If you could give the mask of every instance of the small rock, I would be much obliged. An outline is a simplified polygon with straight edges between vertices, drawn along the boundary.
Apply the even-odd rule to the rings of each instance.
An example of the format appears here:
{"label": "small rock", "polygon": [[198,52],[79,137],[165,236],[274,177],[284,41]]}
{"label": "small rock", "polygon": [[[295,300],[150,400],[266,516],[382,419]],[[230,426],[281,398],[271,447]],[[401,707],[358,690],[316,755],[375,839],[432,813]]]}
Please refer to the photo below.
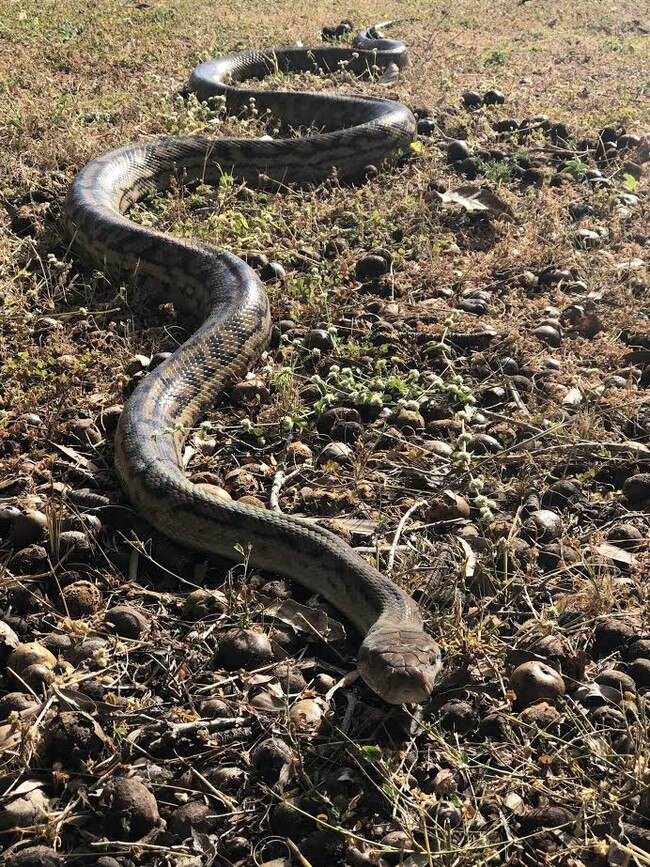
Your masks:
{"label": "small rock", "polygon": [[87,562],[92,550],[90,541],[86,533],[78,530],[63,530],[58,537],[58,552],[60,560],[65,558],[68,563],[82,563]]}
{"label": "small rock", "polygon": [[111,778],[106,785],[102,797],[104,831],[109,838],[130,841],[136,841],[146,836],[161,824],[156,799],[143,783],[133,778]]}
{"label": "small rock", "polygon": [[561,806],[549,805],[530,810],[526,813],[520,816],[521,827],[527,834],[542,828],[552,828],[565,826],[575,821],[575,815],[568,809]]}
{"label": "small rock", "polygon": [[215,828],[220,818],[213,808],[200,801],[189,801],[176,809],[169,820],[169,830],[183,840],[189,838],[196,832],[204,834],[211,833]]}
{"label": "small rock", "polygon": [[650,473],[638,473],[629,477],[625,482],[623,486],[623,493],[629,503],[634,505],[643,503],[650,499]]}
{"label": "small rock", "polygon": [[269,785],[274,785],[284,776],[294,760],[293,751],[285,742],[278,738],[271,737],[264,740],[255,746],[251,752],[251,763],[260,778]]}
{"label": "small rock", "polygon": [[231,718],[235,715],[227,703],[217,698],[211,698],[200,703],[199,710],[202,717],[209,719]]}
{"label": "small rock", "polygon": [[520,720],[527,725],[535,726],[541,730],[557,729],[561,715],[555,707],[547,702],[542,701],[528,706],[520,714]]}
{"label": "small rock", "polygon": [[5,832],[15,828],[25,828],[47,822],[48,806],[48,799],[40,788],[32,790],[3,803],[0,809],[0,830]]}
{"label": "small rock", "polygon": [[471,731],[475,728],[478,721],[477,713],[473,706],[469,702],[458,699],[452,699],[444,704],[439,711],[440,727],[446,731],[451,731],[461,734],[465,734]]}
{"label": "small rock", "polygon": [[105,617],[106,623],[112,626],[115,632],[122,637],[135,640],[139,639],[146,632],[148,624],[147,618],[144,614],[130,606],[122,605],[118,605],[106,612]]}
{"label": "small rock", "polygon": [[436,126],[435,121],[430,118],[420,118],[417,123],[417,134],[423,136],[432,136],[436,131]]}
{"label": "small rock", "polygon": [[431,819],[439,826],[443,828],[454,828],[459,826],[462,821],[462,814],[458,807],[451,802],[442,800],[436,804],[427,811]]}
{"label": "small rock", "polygon": [[602,242],[601,236],[596,232],[586,229],[579,229],[574,235],[574,243],[577,248],[584,249],[594,249],[599,247]]}
{"label": "small rock", "polygon": [[42,665],[52,670],[57,664],[57,658],[40,643],[33,642],[19,645],[9,657],[7,664],[10,669],[17,674],[21,675],[29,667],[33,665]]}
{"label": "small rock", "polygon": [[561,343],[561,336],[559,332],[556,328],[549,325],[542,325],[532,330],[533,336],[537,337],[540,341],[551,347],[559,347]]}
{"label": "small rock", "polygon": [[537,661],[531,661],[518,666],[512,673],[510,679],[510,687],[515,692],[519,705],[528,705],[538,701],[555,702],[564,695],[566,689],[563,679],[557,671],[544,663]]}
{"label": "small rock", "polygon": [[301,670],[295,666],[286,662],[282,662],[275,666],[271,670],[271,674],[278,678],[279,684],[288,695],[295,695],[299,694],[308,686]]}
{"label": "small rock", "polygon": [[234,792],[240,789],[249,776],[240,768],[233,766],[220,766],[210,771],[209,777],[211,782],[218,788],[225,792]]}
{"label": "small rock", "polygon": [[624,672],[614,669],[607,669],[599,674],[594,680],[600,685],[610,687],[618,691],[622,694],[626,692],[636,694],[636,685],[632,677]]}
{"label": "small rock", "polygon": [[[629,661],[636,660],[639,658],[645,658],[650,659],[650,639],[646,638],[638,638],[635,640],[631,640],[627,646],[623,650],[622,655],[625,660]],[[633,638],[634,634],[634,630],[630,626],[630,638]]]}
{"label": "small rock", "polygon": [[540,272],[538,276],[539,282],[546,285],[551,285],[572,280],[572,273],[567,270],[550,267]]}
{"label": "small rock", "polygon": [[546,541],[552,541],[559,538],[562,533],[562,519],[554,512],[548,509],[539,509],[530,513],[524,524],[524,528],[526,532],[532,539]]}
{"label": "small rock", "polygon": [[606,535],[608,540],[624,550],[629,551],[637,551],[641,549],[644,538],[643,534],[633,525],[628,523],[624,523],[613,526]]}
{"label": "small rock", "polygon": [[69,424],[67,430],[72,437],[85,445],[97,445],[101,443],[104,438],[92,419],[77,419]]}
{"label": "small rock", "polygon": [[321,700],[307,699],[303,699],[294,703],[290,709],[289,714],[289,719],[298,731],[307,734],[314,734],[319,731],[323,721],[323,709],[321,705]]}
{"label": "small rock", "polygon": [[38,703],[31,694],[16,691],[7,693],[0,699],[0,720],[5,720],[10,714],[14,712],[18,713],[38,706]]}
{"label": "small rock", "polygon": [[461,496],[450,490],[445,490],[440,496],[432,500],[425,512],[426,520],[431,522],[455,520],[460,519],[468,519],[470,512],[470,507],[467,501]]}
{"label": "small rock", "polygon": [[318,804],[306,798],[292,798],[273,806],[270,815],[270,826],[273,833],[288,837],[297,842],[316,829],[317,825],[312,815],[317,815],[320,811]]}
{"label": "small rock", "polygon": [[132,377],[149,369],[151,360],[150,357],[142,354],[136,354],[126,365],[124,370],[127,376]]}
{"label": "small rock", "polygon": [[309,349],[316,349],[322,352],[330,352],[335,346],[333,335],[327,330],[322,328],[313,328],[307,334],[304,343],[305,347]]}
{"label": "small rock", "polygon": [[404,430],[410,428],[415,431],[424,429],[424,419],[418,411],[414,410],[409,410],[401,406],[390,418],[390,423],[400,430]]}
{"label": "small rock", "polygon": [[44,743],[48,758],[50,763],[60,762],[64,768],[71,770],[79,770],[88,760],[98,760],[104,748],[104,740],[103,733],[98,725],[88,716],[80,712],[70,711],[57,714],[48,725],[45,734]]}
{"label": "small rock", "polygon": [[341,465],[350,465],[354,455],[353,449],[345,443],[341,442],[333,442],[326,445],[318,456],[317,463],[320,466],[330,463]]}
{"label": "small rock", "polygon": [[499,90],[495,89],[490,89],[483,94],[483,100],[486,105],[499,105],[505,103],[505,97],[503,93]]}
{"label": "small rock", "polygon": [[564,508],[578,500],[582,492],[582,486],[576,479],[559,479],[551,485],[549,489],[543,495],[542,502],[545,507],[555,507]]}
{"label": "small rock", "polygon": [[211,590],[203,588],[198,588],[190,593],[185,599],[183,607],[183,617],[188,620],[193,622],[218,616],[227,610],[228,605],[226,595],[217,589]]}
{"label": "small rock", "polygon": [[631,642],[634,638],[637,631],[634,624],[624,618],[610,617],[599,622],[595,627],[593,651],[596,658],[607,656]]}
{"label": "small rock", "polygon": [[355,269],[356,278],[362,281],[371,280],[376,280],[388,273],[390,270],[391,263],[387,261],[383,256],[377,255],[367,255],[357,261]]}
{"label": "small rock", "polygon": [[0,621],[0,671],[5,668],[10,657],[18,648],[20,644],[18,636],[10,626],[3,621]]}
{"label": "small rock", "polygon": [[628,664],[628,673],[633,680],[638,688],[647,689],[650,685],[650,659],[646,658],[637,658]]}
{"label": "small rock", "polygon": [[234,404],[240,406],[248,406],[265,404],[270,398],[270,394],[269,390],[263,381],[258,377],[252,375],[241,381],[232,387],[231,392],[231,398]]}
{"label": "small rock", "polygon": [[10,534],[10,540],[18,549],[22,549],[32,544],[40,541],[46,537],[48,528],[48,517],[43,513],[36,510],[32,510],[27,512],[14,515],[11,525]]}
{"label": "small rock", "polygon": [[97,586],[91,582],[86,580],[80,580],[68,585],[62,590],[61,599],[63,610],[73,619],[79,619],[96,613],[101,607],[103,600],[101,592]]}
{"label": "small rock", "polygon": [[343,835],[325,828],[316,830],[310,834],[301,842],[300,851],[304,855],[305,861],[313,867],[328,867],[344,863],[348,847],[348,843]]}
{"label": "small rock", "polygon": [[265,665],[272,661],[274,657],[273,650],[269,638],[264,634],[252,629],[241,628],[228,631],[219,639],[217,651],[214,660],[216,665],[228,671],[236,671],[240,669],[251,670]]}
{"label": "small rock", "polygon": [[39,845],[35,846],[29,846],[9,855],[5,863],[5,867],[61,867],[64,863],[60,855],[53,849],[44,845]]}
{"label": "small rock", "polygon": [[463,103],[466,108],[473,109],[480,108],[483,104],[484,100],[482,95],[474,91],[468,90],[463,93],[462,96]]}
{"label": "small rock", "polygon": [[151,358],[150,364],[149,366],[151,370],[155,369],[157,367],[173,355],[173,353],[168,351],[162,351],[154,354]]}
{"label": "small rock", "polygon": [[21,673],[20,678],[20,685],[32,689],[35,694],[42,696],[50,684],[54,682],[55,676],[53,669],[46,665],[36,663],[26,667]]}
{"label": "small rock", "polygon": [[464,160],[471,157],[471,150],[465,140],[454,140],[449,143],[447,147],[447,156],[450,163],[453,163]]}
{"label": "small rock", "polygon": [[286,270],[278,261],[271,261],[262,267],[259,273],[262,281],[266,283],[282,281],[286,278]]}
{"label": "small rock", "polygon": [[313,459],[313,452],[307,444],[299,441],[295,441],[288,444],[286,451],[286,463],[291,466],[291,465],[296,466],[301,465]]}

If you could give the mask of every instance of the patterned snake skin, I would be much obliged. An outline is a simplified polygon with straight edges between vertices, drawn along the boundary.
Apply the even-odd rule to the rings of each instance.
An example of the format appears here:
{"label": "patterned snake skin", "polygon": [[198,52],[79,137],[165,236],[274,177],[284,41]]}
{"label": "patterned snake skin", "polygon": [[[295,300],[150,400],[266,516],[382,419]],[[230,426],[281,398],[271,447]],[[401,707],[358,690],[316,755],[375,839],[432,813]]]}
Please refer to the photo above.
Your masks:
{"label": "patterned snake skin", "polygon": [[247,107],[252,96],[259,110],[267,109],[293,128],[316,126],[321,132],[303,137],[271,140],[211,139],[206,137],[164,138],[129,144],[93,159],[76,175],[66,200],[65,216],[74,244],[83,257],[115,275],[158,283],[177,307],[203,321],[199,328],[173,355],[148,374],[128,401],[121,416],[115,440],[116,470],[132,505],[162,533],[187,547],[239,560],[235,545],[249,546],[252,565],[290,577],[323,596],[355,625],[364,638],[358,655],[358,670],[371,687],[389,703],[418,702],[429,696],[440,667],[440,650],[424,631],[416,603],[331,532],[299,518],[215,498],[185,478],[180,457],[186,436],[223,390],[242,378],[267,345],[271,328],[268,297],[256,273],[234,254],[195,240],[173,237],[134,223],[124,214],[149,191],[166,189],[180,174],[185,182],[216,183],[224,171],[256,184],[264,176],[281,181],[319,181],[336,169],[340,178],[356,176],[369,164],[381,164],[394,150],[408,146],[415,133],[415,119],[405,106],[390,100],[319,93],[284,93],[231,86],[275,71],[336,70],[342,64],[359,75],[372,67],[405,66],[407,49],[399,42],[359,35],[354,48],[337,46],[249,51],[208,61],[195,68],[188,87],[202,100],[224,95],[229,112]]}

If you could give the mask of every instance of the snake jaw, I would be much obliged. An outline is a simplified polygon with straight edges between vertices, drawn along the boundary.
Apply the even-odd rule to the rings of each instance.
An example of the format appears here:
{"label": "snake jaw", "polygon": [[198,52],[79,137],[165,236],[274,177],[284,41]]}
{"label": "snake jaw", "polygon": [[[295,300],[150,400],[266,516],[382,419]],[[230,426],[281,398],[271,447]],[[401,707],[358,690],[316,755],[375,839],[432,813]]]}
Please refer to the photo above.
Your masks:
{"label": "snake jaw", "polygon": [[380,696],[390,704],[420,703],[429,697],[442,666],[440,647],[421,628],[412,626],[393,626],[381,624],[369,631],[360,648],[358,658],[358,669],[365,682]]}

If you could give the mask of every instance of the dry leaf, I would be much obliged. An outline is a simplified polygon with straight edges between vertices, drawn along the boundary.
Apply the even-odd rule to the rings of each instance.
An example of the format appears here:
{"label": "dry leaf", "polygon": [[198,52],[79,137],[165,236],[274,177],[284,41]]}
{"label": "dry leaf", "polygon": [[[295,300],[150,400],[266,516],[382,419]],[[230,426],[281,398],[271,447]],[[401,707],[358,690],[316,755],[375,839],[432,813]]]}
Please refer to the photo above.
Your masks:
{"label": "dry leaf", "polygon": [[478,187],[474,185],[463,185],[455,190],[442,193],[434,192],[443,204],[458,204],[470,212],[486,212],[495,217],[501,217],[509,221],[514,221],[514,213],[508,204],[487,187]]}

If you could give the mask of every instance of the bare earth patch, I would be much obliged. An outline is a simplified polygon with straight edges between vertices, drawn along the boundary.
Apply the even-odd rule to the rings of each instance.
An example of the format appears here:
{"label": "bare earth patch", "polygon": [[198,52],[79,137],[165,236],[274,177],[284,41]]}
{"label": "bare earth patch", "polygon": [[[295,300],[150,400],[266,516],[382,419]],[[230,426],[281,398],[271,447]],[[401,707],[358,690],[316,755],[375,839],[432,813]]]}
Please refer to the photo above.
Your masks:
{"label": "bare earth patch", "polygon": [[[650,304],[648,300],[649,28],[636,3],[457,2],[321,3],[194,4],[0,0],[0,435],[0,860],[9,865],[406,865],[550,864],[589,867],[650,863],[650,802],[648,777],[650,453]],[[268,87],[337,89],[397,98],[417,113],[420,133],[411,151],[358,186],[252,191],[233,179],[150,197],[133,209],[132,218],[172,233],[205,239],[245,257],[267,282],[275,324],[273,343],[251,376],[232,390],[189,439],[185,457],[189,477],[234,499],[309,517],[331,528],[416,597],[444,654],[443,675],[428,704],[390,709],[353,677],[358,639],[339,613],[280,577],[199,557],[156,535],[127,507],[112,470],[112,437],[123,401],[151,367],[183,341],[193,326],[142,290],[90,270],[71,253],[58,217],[69,182],[87,160],[116,145],[158,134],[258,135],[276,131],[276,121],[249,113],[237,119],[180,94],[191,70],[200,60],[246,47],[318,42],[321,28],[351,17],[359,28],[391,16],[403,20],[390,33],[409,45],[411,68],[390,90],[340,73],[329,79],[275,76]]]}

